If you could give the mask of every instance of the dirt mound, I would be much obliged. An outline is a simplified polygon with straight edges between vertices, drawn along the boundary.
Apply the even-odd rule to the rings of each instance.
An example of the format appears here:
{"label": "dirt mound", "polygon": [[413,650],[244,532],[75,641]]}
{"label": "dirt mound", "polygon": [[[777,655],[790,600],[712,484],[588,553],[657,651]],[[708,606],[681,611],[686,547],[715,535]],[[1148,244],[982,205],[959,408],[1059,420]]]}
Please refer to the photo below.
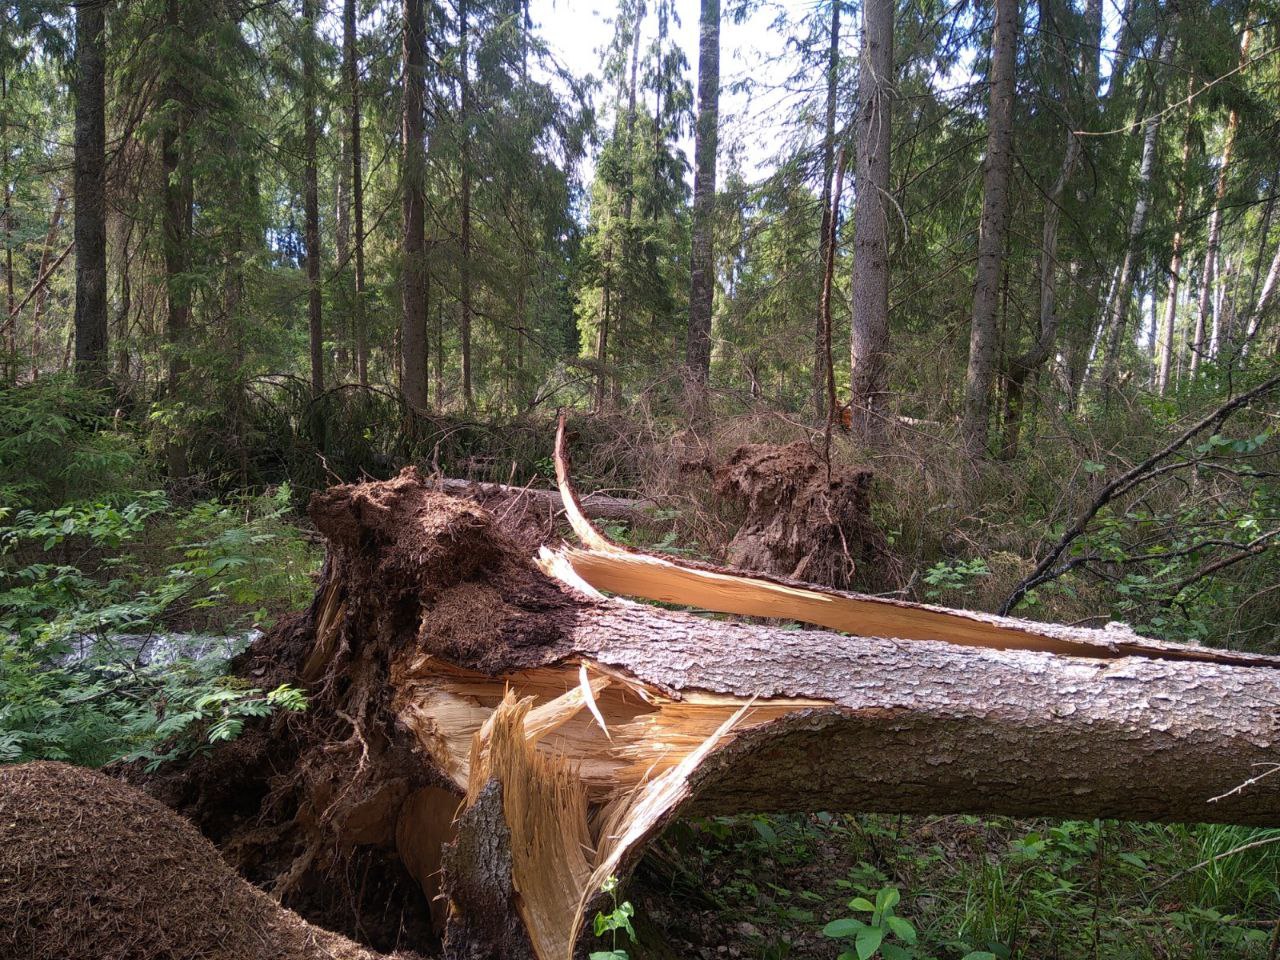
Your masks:
{"label": "dirt mound", "polygon": [[331,932],[313,927],[237,876],[193,826],[149,796],[98,773],[56,762],[0,767],[0,957],[35,960],[130,960],[206,958],[213,960],[376,960],[383,957]]}
{"label": "dirt mound", "polygon": [[784,446],[753,444],[740,446],[714,473],[714,491],[718,496],[745,507],[746,519],[728,547],[726,561],[738,567],[843,589],[882,590],[898,586],[899,566],[891,556],[885,536],[871,518],[870,490],[873,474],[869,468],[828,463],[806,442],[801,441]]}

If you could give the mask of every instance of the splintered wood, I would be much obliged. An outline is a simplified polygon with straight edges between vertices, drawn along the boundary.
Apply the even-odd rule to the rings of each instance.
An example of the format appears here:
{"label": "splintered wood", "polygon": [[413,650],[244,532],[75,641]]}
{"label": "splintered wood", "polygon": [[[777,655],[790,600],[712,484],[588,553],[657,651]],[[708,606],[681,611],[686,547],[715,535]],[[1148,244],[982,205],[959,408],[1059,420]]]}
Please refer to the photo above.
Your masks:
{"label": "splintered wood", "polygon": [[573,661],[496,678],[452,666],[430,656],[393,666],[394,709],[441,770],[447,772],[470,805],[490,779],[502,783],[504,812],[512,837],[512,877],[522,918],[539,958],[568,958],[588,902],[629,851],[650,836],[688,796],[688,775],[711,750],[745,731],[806,708],[831,706],[827,701],[794,699],[746,702],[733,697],[691,693],[678,700],[586,661]]}

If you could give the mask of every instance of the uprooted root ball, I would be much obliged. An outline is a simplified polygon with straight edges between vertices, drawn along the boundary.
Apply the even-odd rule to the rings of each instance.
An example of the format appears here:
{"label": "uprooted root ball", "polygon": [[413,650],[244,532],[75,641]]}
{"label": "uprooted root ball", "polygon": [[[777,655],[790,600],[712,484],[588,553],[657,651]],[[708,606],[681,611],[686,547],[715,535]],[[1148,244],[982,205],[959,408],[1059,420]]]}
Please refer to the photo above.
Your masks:
{"label": "uprooted root ball", "polygon": [[802,441],[785,446],[754,444],[741,446],[715,472],[714,493],[745,508],[745,520],[728,547],[726,560],[733,566],[838,588],[886,589],[898,586],[899,570],[889,551],[887,540],[871,518],[870,490],[873,474],[868,468],[828,463],[807,443]]}

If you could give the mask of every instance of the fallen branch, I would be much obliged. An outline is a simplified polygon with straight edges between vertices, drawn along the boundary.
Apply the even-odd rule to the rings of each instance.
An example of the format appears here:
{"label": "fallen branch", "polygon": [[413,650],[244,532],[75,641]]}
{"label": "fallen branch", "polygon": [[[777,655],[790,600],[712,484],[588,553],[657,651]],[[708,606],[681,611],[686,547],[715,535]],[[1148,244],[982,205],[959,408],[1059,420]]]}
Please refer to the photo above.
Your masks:
{"label": "fallen branch", "polygon": [[33,297],[38,293],[57,270],[74,248],[74,241],[72,241],[43,273],[37,279],[29,291],[13,309],[4,323],[0,325],[0,332],[4,331],[13,323]]}
{"label": "fallen branch", "polygon": [[1181,465],[1159,465],[1204,431],[1219,426],[1237,411],[1280,386],[1280,375],[1276,375],[1222,405],[1198,421],[1156,453],[1106,484],[1037,565],[1033,571],[1013,588],[998,611],[1003,615],[1009,614],[1031,590],[1062,574],[1054,568],[1057,561],[1074,542],[1087,531],[1089,524],[1102,508],[1140,483],[1161,472]]}

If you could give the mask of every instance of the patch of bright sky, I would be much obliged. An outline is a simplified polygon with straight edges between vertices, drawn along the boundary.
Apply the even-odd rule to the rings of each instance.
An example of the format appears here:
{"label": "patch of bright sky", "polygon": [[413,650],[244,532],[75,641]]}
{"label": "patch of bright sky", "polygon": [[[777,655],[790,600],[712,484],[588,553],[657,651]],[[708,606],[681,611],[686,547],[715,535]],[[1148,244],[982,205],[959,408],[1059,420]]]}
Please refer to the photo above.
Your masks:
{"label": "patch of bright sky", "polygon": [[[760,179],[773,171],[780,149],[789,133],[787,126],[802,94],[788,87],[788,80],[797,63],[788,54],[788,38],[776,25],[782,15],[793,24],[814,10],[818,0],[777,0],[759,5],[742,23],[734,23],[725,10],[721,33],[721,172],[730,156],[747,179]],[[613,37],[616,5],[608,0],[531,0],[531,15],[538,33],[559,62],[575,76],[600,76],[603,56]],[[689,81],[696,93],[700,0],[674,0],[679,20],[672,33],[689,60]],[[937,78],[935,89],[943,98],[974,83],[973,70],[979,51],[970,46],[946,75]],[[1104,83],[1110,75],[1121,24],[1121,0],[1105,0],[1104,5],[1104,34],[1101,73]],[[842,38],[843,56],[855,56],[857,14],[846,16]],[[642,43],[647,45],[657,27],[652,15],[646,20]],[[693,155],[692,135],[687,134],[678,145],[688,159]],[[597,107],[608,107],[608,91],[599,91]],[[589,180],[594,158],[587,158],[582,173]],[[752,80],[752,93],[741,90],[741,82]]]}
{"label": "patch of bright sky", "polygon": [[[737,145],[744,175],[755,178],[770,172],[784,125],[780,109],[787,98],[780,87],[786,77],[786,36],[771,27],[782,10],[795,20],[813,8],[813,0],[785,0],[781,3],[763,5],[739,25],[725,15],[721,31],[721,161]],[[576,76],[601,76],[603,56],[613,37],[616,5],[608,0],[531,0],[531,16],[538,34],[561,64]],[[696,95],[700,5],[699,0],[674,0],[679,23],[672,25],[672,39],[682,48],[689,63],[688,79]],[[643,50],[656,33],[656,17],[647,16],[641,41]],[[759,81],[754,97],[735,89],[744,78]],[[690,132],[678,143],[687,158],[692,159],[693,141]],[[597,93],[597,108],[608,107],[609,92],[602,90]],[[589,178],[592,161],[589,157],[585,173]]]}

